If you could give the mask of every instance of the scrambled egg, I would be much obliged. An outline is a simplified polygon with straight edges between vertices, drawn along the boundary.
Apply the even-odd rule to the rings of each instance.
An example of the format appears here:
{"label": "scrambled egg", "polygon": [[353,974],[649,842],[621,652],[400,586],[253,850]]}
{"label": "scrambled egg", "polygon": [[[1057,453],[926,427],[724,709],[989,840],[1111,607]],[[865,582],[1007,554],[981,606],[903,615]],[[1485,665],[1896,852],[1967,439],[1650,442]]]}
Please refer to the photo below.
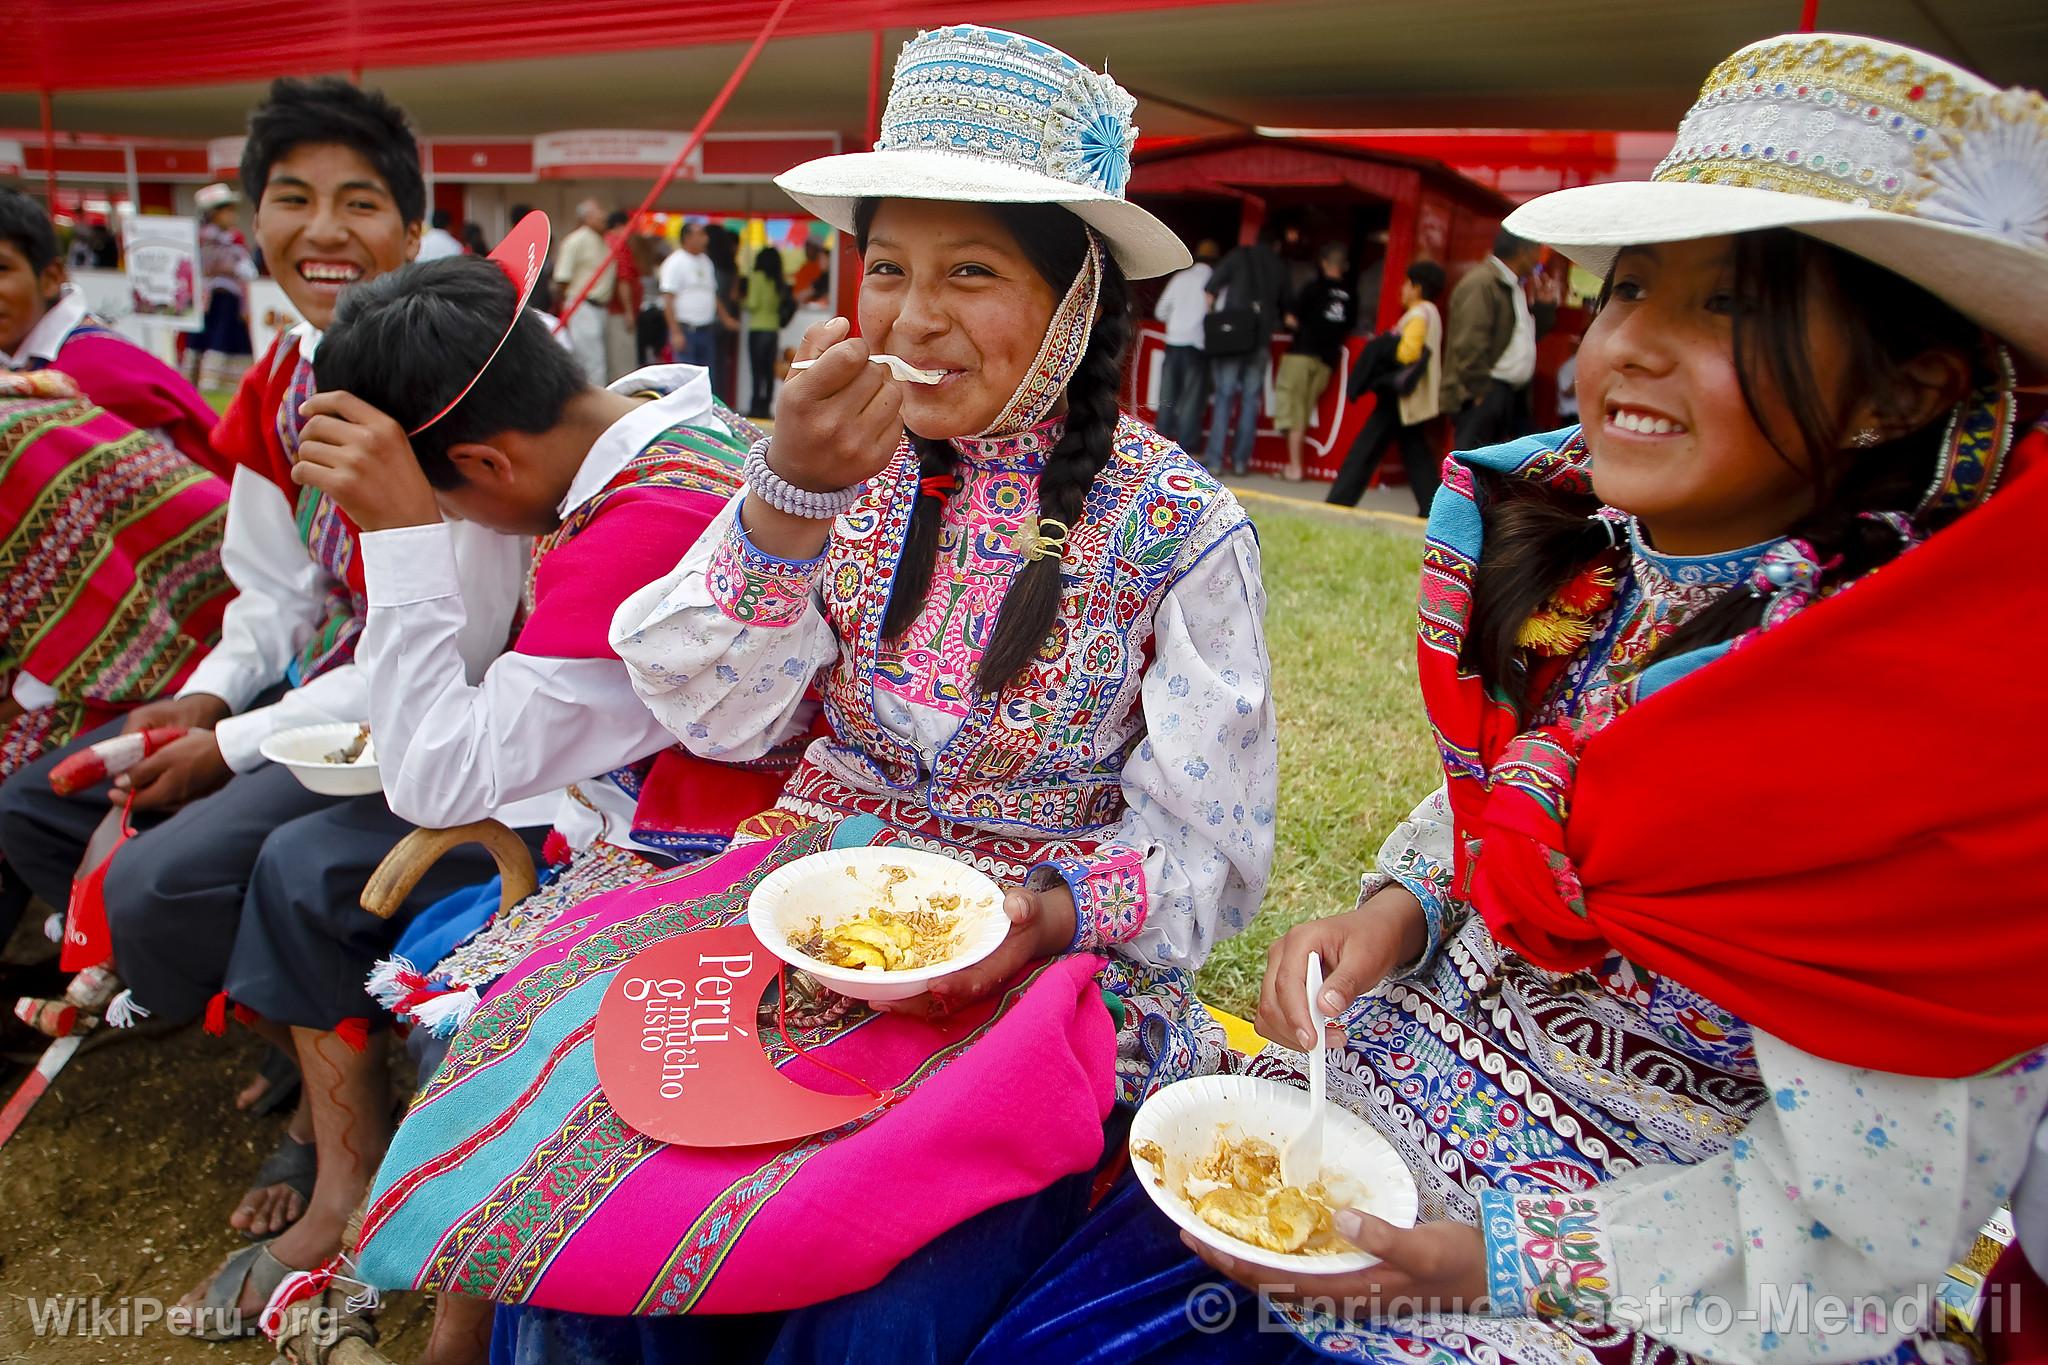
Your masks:
{"label": "scrambled egg", "polygon": [[[1303,1188],[1284,1184],[1278,1151],[1269,1143],[1257,1138],[1237,1139],[1219,1133],[1214,1149],[1189,1165],[1176,1193],[1193,1207],[1198,1217],[1220,1231],[1263,1249],[1289,1254],[1326,1255],[1355,1250],[1333,1229],[1333,1209],[1362,1202],[1362,1194],[1334,1194],[1326,1177]],[[1157,1143],[1142,1141],[1132,1144],[1132,1156],[1150,1164],[1157,1173],[1155,1183],[1166,1185],[1166,1159]]]}
{"label": "scrambled egg", "polygon": [[[907,868],[892,866],[884,869],[883,903],[868,907],[858,915],[827,927],[815,916],[804,929],[790,936],[790,945],[811,958],[844,969],[890,971],[915,970],[942,962],[959,950],[961,939],[960,895],[950,892],[935,892],[921,897],[922,905],[909,909],[896,908],[896,889],[912,876]],[[858,882],[858,873],[850,867],[847,874]]]}

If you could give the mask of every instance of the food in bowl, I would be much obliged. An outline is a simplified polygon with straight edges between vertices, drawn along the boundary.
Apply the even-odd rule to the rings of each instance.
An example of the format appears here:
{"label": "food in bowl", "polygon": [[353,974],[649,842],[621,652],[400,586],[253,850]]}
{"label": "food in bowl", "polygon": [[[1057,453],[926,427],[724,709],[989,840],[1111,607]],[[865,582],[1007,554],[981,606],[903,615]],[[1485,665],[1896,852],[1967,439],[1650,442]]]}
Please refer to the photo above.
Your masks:
{"label": "food in bowl", "polygon": [[[914,880],[910,868],[893,865],[882,867],[884,878],[880,901],[861,910],[855,916],[826,925],[819,916],[789,935],[789,944],[804,955],[838,968],[853,970],[900,971],[917,970],[944,962],[958,952],[962,943],[962,896],[956,891],[903,892],[913,903],[906,907],[898,904],[898,891]],[[862,881],[856,869],[849,867],[846,874],[858,884]]]}
{"label": "food in bowl", "polygon": [[365,725],[358,725],[355,735],[343,746],[324,755],[321,761],[340,766],[351,766],[375,764],[375,757],[369,727]]}
{"label": "food in bowl", "polygon": [[1131,1144],[1132,1157],[1152,1167],[1154,1185],[1168,1189],[1188,1204],[1202,1221],[1219,1231],[1265,1250],[1298,1255],[1339,1255],[1357,1250],[1334,1230],[1333,1212],[1366,1203],[1368,1193],[1355,1181],[1324,1169],[1322,1178],[1303,1187],[1288,1185],[1282,1176],[1279,1152],[1271,1143],[1255,1137],[1236,1136],[1226,1128],[1217,1133],[1213,1147],[1171,1180],[1164,1152],[1156,1141],[1142,1140]]}

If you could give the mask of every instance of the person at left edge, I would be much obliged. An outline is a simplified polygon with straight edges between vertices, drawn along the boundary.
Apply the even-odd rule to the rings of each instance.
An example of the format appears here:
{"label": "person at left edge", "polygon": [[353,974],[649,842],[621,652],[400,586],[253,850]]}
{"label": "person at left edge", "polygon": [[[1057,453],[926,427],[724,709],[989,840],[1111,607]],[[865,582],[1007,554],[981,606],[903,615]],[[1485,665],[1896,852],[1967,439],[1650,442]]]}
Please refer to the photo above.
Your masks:
{"label": "person at left edge", "polygon": [[[176,724],[192,731],[125,775],[110,799],[130,800],[138,833],[113,855],[104,887],[116,967],[138,1012],[174,1022],[212,1013],[247,897],[267,863],[293,876],[358,887],[406,829],[378,795],[349,799],[316,795],[261,757],[261,744],[273,733],[313,722],[368,720],[367,687],[353,657],[367,611],[356,528],[331,500],[292,481],[303,404],[313,393],[312,354],[344,288],[403,265],[417,247],[425,195],[416,142],[402,111],[381,96],[339,80],[282,80],[252,113],[241,173],[262,252],[305,324],[281,337],[248,373],[215,434],[235,463],[222,558],[239,595],[226,614],[220,643],[174,698],[130,712],[127,729]],[[105,787],[61,799],[50,791],[47,772],[68,747],[22,769],[0,792],[0,847],[12,868],[45,900],[62,905],[88,838],[108,809]],[[514,538],[461,522],[450,527],[468,619],[458,645],[472,679],[504,648],[521,587],[526,545]],[[249,1193],[229,1222],[246,1233],[276,1233],[296,1212],[277,1187],[267,1184]],[[436,866],[417,893],[422,904],[488,875],[489,859],[465,850]],[[289,1052],[290,1035],[271,1029],[265,1036]],[[117,726],[80,736],[80,745],[104,738]],[[302,1108],[296,1133],[310,1138]]]}
{"label": "person at left edge", "polygon": [[130,425],[154,434],[206,470],[225,477],[232,474],[233,460],[214,446],[214,411],[195,387],[170,366],[92,316],[83,297],[69,281],[50,218],[42,206],[22,191],[0,186],[0,368],[19,370],[55,369],[69,375],[88,399]]}

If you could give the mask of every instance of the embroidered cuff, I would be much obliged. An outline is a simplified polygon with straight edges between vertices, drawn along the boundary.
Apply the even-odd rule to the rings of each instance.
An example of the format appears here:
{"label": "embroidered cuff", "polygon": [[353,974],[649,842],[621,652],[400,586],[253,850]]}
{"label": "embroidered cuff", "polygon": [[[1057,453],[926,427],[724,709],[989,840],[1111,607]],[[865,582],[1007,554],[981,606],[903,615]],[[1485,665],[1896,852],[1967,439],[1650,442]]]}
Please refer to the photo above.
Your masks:
{"label": "embroidered cuff", "polygon": [[1480,1221],[1485,1240],[1492,1314],[1496,1316],[1533,1316],[1596,1324],[1607,1320],[1613,1303],[1614,1283],[1611,1246],[1599,1222],[1597,1203],[1591,1196],[1549,1191],[1519,1192],[1488,1190],[1480,1194]]}
{"label": "embroidered cuff", "polygon": [[1360,905],[1390,884],[1398,883],[1416,897],[1422,908],[1426,923],[1425,945],[1415,960],[1390,972],[1392,979],[1409,979],[1431,967],[1450,936],[1461,926],[1463,919],[1451,902],[1452,872],[1434,859],[1412,849],[1362,879]]}
{"label": "embroidered cuff", "polygon": [[1027,877],[1027,885],[1043,888],[1055,879],[1066,882],[1076,908],[1076,931],[1067,951],[1101,951],[1134,938],[1145,923],[1147,902],[1143,855],[1132,849],[1105,845],[1103,852],[1091,858],[1058,859],[1035,866]]}
{"label": "embroidered cuff", "polygon": [[788,627],[802,618],[825,555],[804,561],[786,560],[767,554],[755,547],[747,537],[737,509],[708,567],[707,578],[711,597],[728,618],[746,625]]}

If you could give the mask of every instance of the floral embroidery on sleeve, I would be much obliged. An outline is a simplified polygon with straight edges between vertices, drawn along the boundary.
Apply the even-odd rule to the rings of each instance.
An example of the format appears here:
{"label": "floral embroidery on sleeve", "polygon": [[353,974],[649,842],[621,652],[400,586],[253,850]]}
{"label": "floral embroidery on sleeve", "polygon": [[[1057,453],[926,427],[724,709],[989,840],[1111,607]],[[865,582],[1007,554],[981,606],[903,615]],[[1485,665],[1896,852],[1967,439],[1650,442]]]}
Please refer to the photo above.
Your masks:
{"label": "floral embroidery on sleeve", "polygon": [[825,556],[803,561],[786,560],[761,552],[747,537],[737,515],[731,521],[707,570],[707,582],[714,602],[728,618],[746,625],[788,627],[801,620]]}
{"label": "floral embroidery on sleeve", "polygon": [[1101,951],[1134,938],[1144,925],[1147,905],[1146,881],[1143,856],[1134,849],[1108,846],[1097,857],[1054,860],[1034,868],[1027,883],[1043,887],[1056,878],[1067,883],[1076,907],[1076,931],[1068,951]]}
{"label": "floral embroidery on sleeve", "polygon": [[1587,1322],[1606,1321],[1613,1302],[1614,1280],[1610,1242],[1599,1222],[1596,1201],[1589,1196],[1546,1191],[1522,1192],[1487,1190],[1480,1197],[1480,1218],[1486,1244],[1492,1311],[1497,1316],[1533,1316]]}

